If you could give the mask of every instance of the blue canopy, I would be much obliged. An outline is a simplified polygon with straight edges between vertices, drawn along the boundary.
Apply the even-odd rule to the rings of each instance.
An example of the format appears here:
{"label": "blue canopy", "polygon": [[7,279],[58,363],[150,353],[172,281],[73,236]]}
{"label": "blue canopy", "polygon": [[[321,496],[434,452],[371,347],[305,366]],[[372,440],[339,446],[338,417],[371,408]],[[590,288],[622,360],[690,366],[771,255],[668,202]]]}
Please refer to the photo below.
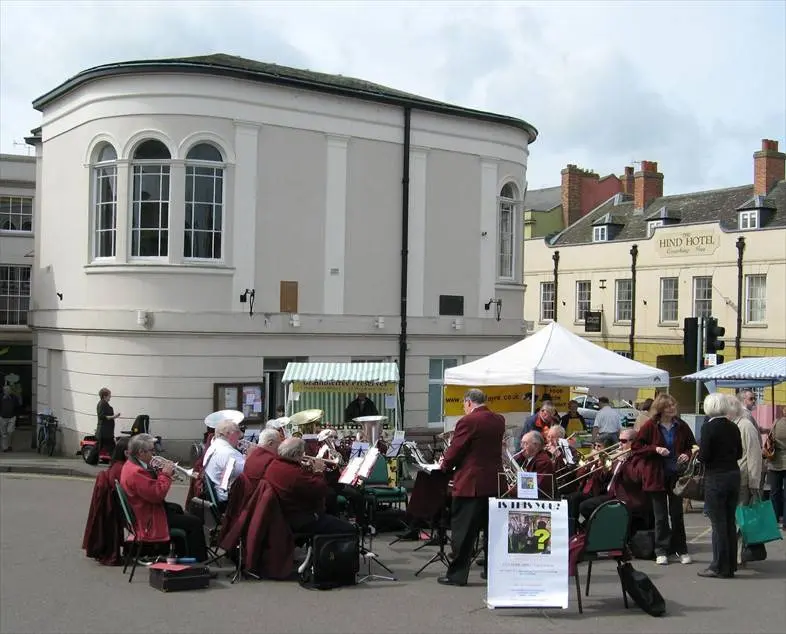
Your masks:
{"label": "blue canopy", "polygon": [[786,381],[786,357],[781,356],[777,357],[755,357],[739,359],[708,368],[682,377],[684,381],[701,381],[707,383],[712,383],[719,387],[763,387],[768,386]]}

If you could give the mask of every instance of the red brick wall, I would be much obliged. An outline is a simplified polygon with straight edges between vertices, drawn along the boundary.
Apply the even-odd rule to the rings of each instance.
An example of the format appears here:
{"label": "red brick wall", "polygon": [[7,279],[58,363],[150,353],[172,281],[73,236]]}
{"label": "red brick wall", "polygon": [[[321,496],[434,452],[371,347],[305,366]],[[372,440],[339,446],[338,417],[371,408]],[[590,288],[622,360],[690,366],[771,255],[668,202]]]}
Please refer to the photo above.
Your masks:
{"label": "red brick wall", "polygon": [[782,153],[778,151],[778,142],[773,140],[762,139],[762,150],[754,153],[754,191],[756,195],[766,196],[776,183],[785,178],[784,174],[786,166],[786,154]]}

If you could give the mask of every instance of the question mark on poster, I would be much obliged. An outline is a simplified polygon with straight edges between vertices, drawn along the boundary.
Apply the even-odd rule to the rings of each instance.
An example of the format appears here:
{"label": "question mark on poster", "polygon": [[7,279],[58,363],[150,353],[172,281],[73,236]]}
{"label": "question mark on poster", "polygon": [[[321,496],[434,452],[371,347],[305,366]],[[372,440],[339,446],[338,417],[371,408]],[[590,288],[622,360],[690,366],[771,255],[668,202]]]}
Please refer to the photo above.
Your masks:
{"label": "question mark on poster", "polygon": [[550,539],[550,532],[545,529],[539,529],[533,532],[538,541],[538,550],[544,550],[546,542]]}

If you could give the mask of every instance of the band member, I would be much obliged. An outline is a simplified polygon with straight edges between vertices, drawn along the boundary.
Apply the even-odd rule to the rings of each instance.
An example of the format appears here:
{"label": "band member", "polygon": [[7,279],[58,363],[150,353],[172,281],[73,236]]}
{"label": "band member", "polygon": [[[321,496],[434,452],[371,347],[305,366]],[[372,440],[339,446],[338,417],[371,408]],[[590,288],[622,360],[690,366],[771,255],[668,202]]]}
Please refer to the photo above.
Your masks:
{"label": "band member", "polygon": [[267,469],[272,462],[277,456],[277,450],[282,441],[280,434],[277,429],[264,429],[260,433],[257,447],[253,449],[247,457],[243,471],[250,480],[255,484],[264,477]]}
{"label": "band member", "polygon": [[554,499],[554,474],[555,468],[551,456],[545,449],[543,436],[538,431],[531,431],[524,434],[521,441],[522,451],[517,454],[516,460],[524,471],[538,473],[538,483],[539,499]]}
{"label": "band member", "polygon": [[318,460],[314,461],[311,473],[306,471],[302,464],[305,454],[305,442],[299,438],[288,438],[278,448],[278,456],[267,469],[265,479],[273,488],[277,494],[282,511],[291,529],[297,533],[323,534],[352,533],[356,530],[353,525],[331,515],[326,514],[324,510],[329,488],[324,477],[324,463]]}
{"label": "band member", "polygon": [[149,434],[138,434],[130,439],[128,445],[128,459],[122,467],[120,480],[136,519],[135,531],[138,538],[152,542],[161,542],[166,546],[170,541],[169,528],[178,528],[185,531],[187,551],[177,553],[194,557],[199,561],[207,561],[207,555],[203,525],[200,519],[188,513],[183,513],[180,506],[164,502],[172,484],[173,465],[169,463],[156,472],[150,468],[150,462],[154,455],[155,437]]}
{"label": "band member", "polygon": [[363,416],[375,416],[379,414],[376,405],[369,399],[365,393],[358,393],[355,400],[351,401],[345,410],[345,422],[351,422],[356,418]]}
{"label": "band member", "polygon": [[336,431],[331,429],[325,429],[318,435],[318,441],[321,443],[316,455],[318,459],[330,460],[339,464],[325,470],[324,475],[330,489],[326,502],[326,512],[331,515],[339,515],[338,495],[345,498],[353,515],[359,520],[363,519],[365,508],[363,494],[356,488],[339,482],[341,467],[345,462],[344,458],[335,447],[335,442],[338,436]]}
{"label": "band member", "polygon": [[505,431],[505,418],[492,412],[485,406],[486,396],[480,389],[470,389],[465,395],[463,404],[465,416],[460,419],[455,427],[453,439],[442,460],[441,470],[447,472],[455,470],[451,514],[453,549],[455,554],[444,577],[437,578],[439,583],[447,585],[465,586],[468,578],[474,546],[480,531],[484,531],[484,569],[481,578],[486,579],[487,569],[488,527],[488,498],[497,495],[497,474],[502,471],[502,455],[500,449]]}
{"label": "band member", "polygon": [[219,504],[225,506],[228,496],[228,492],[232,482],[243,472],[246,457],[237,448],[238,443],[243,437],[243,433],[238,423],[230,420],[224,420],[216,424],[215,437],[210,447],[205,454],[203,462],[205,475],[210,479],[215,488]]}

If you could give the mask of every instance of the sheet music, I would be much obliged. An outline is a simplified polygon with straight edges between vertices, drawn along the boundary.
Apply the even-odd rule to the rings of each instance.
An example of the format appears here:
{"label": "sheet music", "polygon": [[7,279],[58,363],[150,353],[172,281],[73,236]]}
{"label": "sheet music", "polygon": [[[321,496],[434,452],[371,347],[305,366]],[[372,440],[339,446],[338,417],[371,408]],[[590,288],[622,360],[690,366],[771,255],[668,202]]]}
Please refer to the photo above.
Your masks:
{"label": "sheet music", "polygon": [[378,458],[380,458],[380,451],[376,448],[371,448],[366,454],[362,461],[358,476],[365,479],[369,478]]}
{"label": "sheet music", "polygon": [[350,461],[346,468],[342,472],[339,479],[339,482],[350,486],[355,484],[360,468],[364,460],[362,457],[353,457]]}
{"label": "sheet music", "polygon": [[400,451],[404,441],[403,438],[399,439],[394,439],[392,443],[388,448],[386,455],[387,458],[396,458]]}
{"label": "sheet music", "polygon": [[569,442],[564,438],[560,438],[558,441],[558,446],[562,451],[563,456],[567,465],[571,465],[575,464],[573,454],[570,447]]}
{"label": "sheet music", "polygon": [[221,478],[220,488],[226,491],[229,489],[230,479],[233,472],[236,461],[234,457],[230,457]]}

